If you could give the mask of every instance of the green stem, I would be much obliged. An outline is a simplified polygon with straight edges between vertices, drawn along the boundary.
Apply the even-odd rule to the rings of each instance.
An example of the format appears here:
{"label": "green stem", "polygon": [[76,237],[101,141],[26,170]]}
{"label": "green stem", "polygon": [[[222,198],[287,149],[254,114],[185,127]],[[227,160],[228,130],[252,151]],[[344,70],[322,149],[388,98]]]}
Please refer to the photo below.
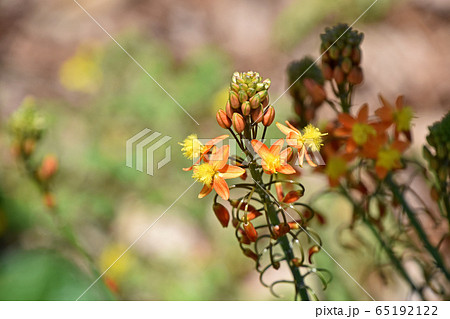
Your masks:
{"label": "green stem", "polygon": [[378,231],[369,220],[368,221],[363,210],[353,199],[344,187],[341,186],[340,189],[341,193],[345,196],[352,205],[354,209],[362,219],[364,223],[369,229],[380,244],[383,249],[386,253],[389,259],[398,272],[403,278],[410,286],[412,290],[418,293],[423,300],[425,299],[422,290],[417,287],[416,286],[404,268],[402,263],[395,254],[391,247],[387,244]]}
{"label": "green stem", "polygon": [[392,178],[390,174],[385,179],[386,183],[390,188],[395,199],[402,205],[403,209],[416,232],[423,244],[435,261],[437,266],[439,267],[444,274],[447,280],[450,280],[450,274],[446,267],[444,262],[440,254],[438,249],[432,245],[426,233],[416,215],[414,211],[410,207],[401,193],[398,186]]}

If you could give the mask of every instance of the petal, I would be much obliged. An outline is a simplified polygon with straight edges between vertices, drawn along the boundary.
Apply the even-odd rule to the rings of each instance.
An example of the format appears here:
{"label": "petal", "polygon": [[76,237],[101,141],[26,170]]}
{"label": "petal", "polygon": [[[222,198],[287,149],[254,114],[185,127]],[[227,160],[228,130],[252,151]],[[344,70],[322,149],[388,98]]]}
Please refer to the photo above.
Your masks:
{"label": "petal", "polygon": [[272,153],[272,155],[277,156],[280,154],[281,148],[282,147],[284,143],[284,139],[280,139],[273,143],[269,150],[270,153]]}
{"label": "petal", "polygon": [[225,180],[221,177],[216,175],[214,178],[213,185],[213,187],[219,196],[223,198],[224,200],[228,200],[230,195],[229,188]]}
{"label": "petal", "polygon": [[348,114],[344,113],[340,113],[338,116],[338,119],[345,128],[352,128],[352,127],[356,122],[356,120]]}
{"label": "petal", "polygon": [[396,101],[395,105],[396,103],[396,106],[397,110],[401,110],[399,109],[403,108],[403,101],[404,97],[401,95],[397,97]]}
{"label": "petal", "polygon": [[392,109],[386,106],[383,106],[375,111],[375,113],[382,121],[387,122],[391,122],[393,117]]}
{"label": "petal", "polygon": [[301,132],[288,121],[285,121],[285,122],[288,126],[290,129],[291,129],[295,132],[299,133]]}
{"label": "petal", "polygon": [[357,144],[352,140],[354,139],[349,139],[347,142],[346,147],[346,151],[347,153],[351,153],[357,148]]}
{"label": "petal", "polygon": [[276,193],[279,201],[282,201],[284,197],[284,195],[282,187],[282,183],[278,182],[276,182],[275,185]]}
{"label": "petal", "polygon": [[238,177],[244,174],[245,172],[245,170],[236,166],[226,164],[223,168],[218,171],[221,173],[221,177],[225,179],[229,179]]}
{"label": "petal", "polygon": [[311,158],[309,154],[307,153],[309,152],[305,152],[305,158],[310,166],[313,167],[317,167],[317,164],[314,163]]}
{"label": "petal", "polygon": [[392,106],[380,93],[379,98],[384,106],[388,107],[392,109],[394,108]]}
{"label": "petal", "polygon": [[291,148],[287,148],[282,151],[281,151],[280,155],[280,159],[284,162],[288,162],[289,161],[291,157],[293,152]]}
{"label": "petal", "polygon": [[222,140],[228,137],[228,135],[222,135],[212,139],[205,144],[205,146],[211,146],[216,144]]}
{"label": "petal", "polygon": [[286,135],[287,135],[292,132],[296,133],[295,132],[295,131],[289,128],[282,124],[277,122],[276,125],[280,131]]}
{"label": "petal", "polygon": [[224,145],[211,155],[209,160],[214,167],[218,170],[222,169],[226,164],[228,160],[229,154],[229,145]]}
{"label": "petal", "polygon": [[341,128],[337,128],[334,132],[334,135],[337,137],[347,137],[352,134],[351,133],[349,129],[348,128],[340,127]]}
{"label": "petal", "polygon": [[191,171],[193,169],[194,165],[191,166],[187,168],[183,168],[183,171]]}
{"label": "petal", "polygon": [[388,170],[386,168],[378,166],[376,166],[375,169],[377,174],[380,179],[384,179],[386,176],[388,172]]}
{"label": "petal", "polygon": [[289,175],[291,174],[295,174],[296,172],[294,168],[290,165],[288,164],[286,164],[277,169],[277,171],[283,174]]}
{"label": "petal", "polygon": [[207,186],[209,185],[204,185],[198,196],[198,198],[202,198],[206,196],[212,191],[212,187]]}
{"label": "petal", "polygon": [[359,122],[366,123],[368,119],[368,105],[366,102],[361,108],[358,113],[357,119]]}
{"label": "petal", "polygon": [[270,155],[270,152],[268,148],[265,144],[258,140],[252,140],[251,143],[254,149],[262,159],[267,158],[268,155]]}
{"label": "petal", "polygon": [[301,167],[303,167],[303,163],[305,155],[306,148],[304,147],[302,147],[300,151],[299,149],[298,155],[299,165]]}

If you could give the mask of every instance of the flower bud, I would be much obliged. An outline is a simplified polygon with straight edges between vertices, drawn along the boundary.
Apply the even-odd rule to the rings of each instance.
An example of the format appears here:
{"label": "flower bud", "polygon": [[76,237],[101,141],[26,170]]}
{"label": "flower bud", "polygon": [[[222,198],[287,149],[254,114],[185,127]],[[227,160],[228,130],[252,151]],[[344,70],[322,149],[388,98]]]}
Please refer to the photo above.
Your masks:
{"label": "flower bud", "polygon": [[264,126],[269,126],[273,123],[275,115],[275,111],[273,107],[274,106],[269,106],[266,111],[263,117],[263,121],[262,121]]}
{"label": "flower bud", "polygon": [[349,43],[348,45],[346,45],[342,51],[342,56],[345,57],[350,57],[352,53],[352,47]]}
{"label": "flower bud", "polygon": [[314,254],[320,251],[320,247],[316,245],[315,245],[311,247],[308,252],[308,259],[310,264],[312,264],[312,258],[313,254]]}
{"label": "flower bud", "polygon": [[341,67],[344,73],[347,74],[349,73],[352,68],[352,62],[350,58],[344,58],[341,64]]}
{"label": "flower bud", "polygon": [[43,160],[40,168],[39,169],[37,173],[40,180],[45,181],[51,178],[56,172],[58,168],[58,161],[56,157],[52,155],[47,155]]}
{"label": "flower bud", "polygon": [[260,100],[263,101],[268,95],[268,91],[266,90],[262,90],[264,91],[261,91],[258,93],[260,97]]}
{"label": "flower bud", "polygon": [[246,101],[247,101],[248,97],[248,96],[244,90],[240,90],[239,93],[239,101],[242,103]]}
{"label": "flower bud", "polygon": [[262,102],[262,104],[261,102],[263,108],[266,108],[269,103],[269,97],[267,96]]}
{"label": "flower bud", "polygon": [[270,88],[271,84],[271,80],[270,79],[266,79],[263,81],[265,90],[268,90]]}
{"label": "flower bud", "polygon": [[245,116],[248,116],[250,113],[251,109],[250,102],[247,101],[243,103],[241,107],[242,114]]}
{"label": "flower bud", "polygon": [[260,106],[259,108],[252,110],[251,115],[252,121],[256,123],[260,123],[262,121],[263,117],[262,109]]}
{"label": "flower bud", "polygon": [[259,94],[255,94],[251,99],[250,97],[250,102],[249,100],[252,109],[255,109],[260,106],[261,98],[260,94],[258,93]]}
{"label": "flower bud", "polygon": [[331,67],[328,63],[323,63],[322,67],[322,71],[323,75],[326,80],[331,80],[333,76],[333,71]]}
{"label": "flower bud", "polygon": [[293,191],[295,190],[288,192],[284,197],[282,201],[285,203],[289,204],[294,202],[298,200],[299,198],[303,196],[303,192],[304,191],[300,190]]}
{"label": "flower bud", "polygon": [[277,238],[281,237],[288,233],[290,230],[291,229],[289,225],[284,223],[279,224],[281,225],[276,225],[273,227],[273,231]]}
{"label": "flower bud", "polygon": [[223,227],[225,228],[228,226],[230,218],[230,215],[227,209],[223,205],[219,203],[215,203],[213,206],[213,209],[216,216]]}
{"label": "flower bud", "polygon": [[355,49],[354,47],[352,51],[351,58],[352,60],[355,65],[359,65],[361,60],[361,51],[357,46]]}
{"label": "flower bud", "polygon": [[336,66],[333,72],[333,77],[335,80],[337,84],[339,84],[343,83],[345,79],[345,75],[341,68],[338,66]]}
{"label": "flower bud", "polygon": [[23,151],[24,155],[28,156],[32,154],[34,152],[36,144],[35,140],[31,138],[28,138],[24,141],[23,146]]}
{"label": "flower bud", "polygon": [[220,126],[225,129],[226,129],[230,128],[232,123],[231,122],[230,118],[227,115],[224,110],[220,109],[219,110],[216,114],[216,119],[219,125]]}
{"label": "flower bud", "polygon": [[362,83],[363,79],[363,73],[361,68],[357,66],[355,67],[353,67],[349,74],[347,78],[349,83],[356,85]]}
{"label": "flower bud", "polygon": [[239,85],[235,83],[231,83],[231,85],[230,85],[232,90],[237,93],[239,90]]}
{"label": "flower bud", "polygon": [[234,91],[230,91],[229,96],[229,100],[232,108],[234,109],[238,109],[240,106],[239,98],[238,93],[237,93]]}
{"label": "flower bud", "polygon": [[225,110],[227,116],[231,119],[233,115],[234,111],[235,112],[233,108],[231,106],[230,101],[227,101],[226,107]]}
{"label": "flower bud", "polygon": [[258,236],[258,234],[256,230],[251,222],[248,222],[243,225],[245,233],[250,240],[250,241],[254,242],[257,240]]}
{"label": "flower bud", "polygon": [[235,131],[239,134],[244,131],[245,127],[245,121],[241,114],[237,113],[234,113],[232,119],[232,124]]}
{"label": "flower bud", "polygon": [[326,98],[326,94],[324,88],[316,82],[313,80],[308,78],[303,81],[303,83],[312,99],[313,104],[317,106],[319,106]]}
{"label": "flower bud", "polygon": [[340,52],[339,48],[335,45],[333,45],[329,50],[328,52],[331,59],[334,60],[338,60]]}

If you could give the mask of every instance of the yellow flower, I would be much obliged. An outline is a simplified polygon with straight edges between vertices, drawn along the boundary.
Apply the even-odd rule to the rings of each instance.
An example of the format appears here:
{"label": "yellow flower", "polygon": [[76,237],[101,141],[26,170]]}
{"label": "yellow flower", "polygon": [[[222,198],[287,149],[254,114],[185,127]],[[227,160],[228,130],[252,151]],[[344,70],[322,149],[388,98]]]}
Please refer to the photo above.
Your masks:
{"label": "yellow flower", "polygon": [[351,135],[353,139],[356,143],[358,145],[363,145],[368,141],[371,136],[375,136],[376,134],[376,130],[371,125],[363,123],[355,123],[352,128],[352,133]]}
{"label": "yellow flower", "polygon": [[323,136],[327,135],[327,133],[321,133],[320,130],[311,124],[308,124],[303,130],[303,144],[308,147],[311,151],[315,152],[320,150],[321,146],[323,146]]}
{"label": "yellow flower", "polygon": [[181,152],[182,151],[184,156],[187,158],[192,160],[192,159],[200,157],[203,151],[204,147],[204,146],[198,139],[196,134],[191,134],[181,143],[178,144],[182,146]]}
{"label": "yellow flower", "polygon": [[411,107],[402,107],[402,108],[395,111],[394,114],[394,121],[396,125],[397,130],[400,131],[408,131],[410,130],[411,122],[414,116],[414,113]]}
{"label": "yellow flower", "polygon": [[82,47],[78,49],[75,55],[64,62],[60,69],[59,75],[61,84],[68,90],[86,93],[93,93],[97,91],[102,83],[103,77],[102,71],[99,64],[99,53],[91,48]]}

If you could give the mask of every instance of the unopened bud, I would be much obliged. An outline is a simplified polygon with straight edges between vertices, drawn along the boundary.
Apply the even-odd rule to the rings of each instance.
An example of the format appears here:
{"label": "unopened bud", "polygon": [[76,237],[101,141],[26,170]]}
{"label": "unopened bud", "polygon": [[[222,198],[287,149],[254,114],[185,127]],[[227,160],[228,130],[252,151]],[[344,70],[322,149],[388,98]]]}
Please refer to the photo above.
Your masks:
{"label": "unopened bud", "polygon": [[260,100],[263,101],[268,95],[268,91],[266,90],[264,90],[258,93],[260,97]]}
{"label": "unopened bud", "polygon": [[53,195],[50,193],[48,192],[44,194],[44,205],[49,208],[54,208],[56,204]]}
{"label": "unopened bud", "polygon": [[308,78],[303,81],[303,82],[308,92],[312,99],[314,105],[319,106],[326,98],[326,93],[323,87],[313,80]]}
{"label": "unopened bud", "polygon": [[36,144],[34,139],[29,138],[25,140],[23,144],[23,149],[24,155],[28,156],[32,154],[34,152],[35,146]]}
{"label": "unopened bud", "polygon": [[266,79],[263,81],[265,90],[268,90],[270,88],[271,84],[271,80],[270,79]]}
{"label": "unopened bud", "polygon": [[244,255],[252,259],[256,262],[258,262],[258,255],[251,250],[247,248],[243,250]]}
{"label": "unopened bud", "polygon": [[301,197],[303,196],[303,192],[302,190],[299,190],[295,191],[291,191],[286,194],[283,199],[283,203],[285,203],[289,204],[295,202]]}
{"label": "unopened bud", "polygon": [[252,98],[251,97],[249,103],[250,101],[251,108],[255,109],[259,107],[260,106],[261,98],[260,94],[258,93],[259,94],[255,94]]}
{"label": "unopened bud", "polygon": [[225,129],[226,129],[230,128],[232,124],[230,118],[229,118],[224,110],[220,109],[216,114],[216,119],[219,125],[220,126]]}
{"label": "unopened bud", "polygon": [[52,155],[47,155],[43,160],[41,166],[38,171],[38,176],[40,180],[45,181],[51,178],[56,172],[58,168],[58,161],[56,157]]}
{"label": "unopened bud", "polygon": [[323,75],[326,80],[331,80],[333,76],[333,71],[331,67],[328,63],[323,63],[322,67],[322,71]]}
{"label": "unopened bud", "polygon": [[231,83],[231,85],[230,85],[232,90],[237,93],[239,90],[239,85],[235,83]]}
{"label": "unopened bud", "polygon": [[262,109],[260,106],[259,108],[252,110],[251,115],[252,121],[255,123],[260,123],[262,121],[263,117]]}
{"label": "unopened bud", "polygon": [[234,111],[235,112],[233,108],[231,106],[230,101],[227,101],[226,107],[225,110],[227,116],[231,119],[233,115]]}
{"label": "unopened bud", "polygon": [[239,134],[244,131],[245,127],[245,121],[241,114],[237,113],[234,113],[232,119],[232,124],[235,131]]}
{"label": "unopened bud", "polygon": [[352,51],[351,58],[352,60],[355,65],[359,65],[361,60],[361,51],[357,46],[355,49],[354,47]]}
{"label": "unopened bud", "polygon": [[349,83],[356,85],[362,83],[363,79],[363,73],[361,68],[357,66],[355,67],[353,67],[349,74],[347,78]]}
{"label": "unopened bud", "polygon": [[273,106],[269,106],[266,111],[263,117],[263,121],[262,121],[264,126],[269,126],[273,123],[275,115],[275,111]]}
{"label": "unopened bud", "polygon": [[336,66],[333,72],[333,77],[335,80],[337,84],[339,84],[343,83],[345,79],[345,75],[341,68],[338,66]]}
{"label": "unopened bud", "polygon": [[350,58],[344,58],[344,59],[341,64],[341,67],[344,73],[347,74],[349,73],[352,68],[352,62]]}
{"label": "unopened bud", "polygon": [[219,203],[215,203],[213,206],[213,209],[216,216],[221,224],[224,228],[228,226],[230,218],[230,215],[227,209],[223,205]]}
{"label": "unopened bud", "polygon": [[339,48],[335,45],[333,45],[329,50],[328,52],[331,59],[334,60],[338,60],[340,52]]}
{"label": "unopened bud", "polygon": [[261,102],[263,108],[266,108],[269,103],[269,97],[267,96],[262,102],[262,104]]}
{"label": "unopened bud", "polygon": [[342,56],[345,57],[350,57],[352,53],[352,47],[351,45],[347,45],[347,47],[346,45],[342,51]]}
{"label": "unopened bud", "polygon": [[239,93],[239,101],[242,103],[246,101],[247,101],[248,97],[248,96],[244,90],[240,90]]}
{"label": "unopened bud", "polygon": [[229,96],[229,100],[232,108],[234,109],[238,109],[240,106],[239,98],[238,93],[237,93],[234,91],[230,91]]}
{"label": "unopened bud", "polygon": [[248,116],[250,114],[251,110],[250,102],[247,101],[243,103],[241,107],[242,114],[245,116]]}

